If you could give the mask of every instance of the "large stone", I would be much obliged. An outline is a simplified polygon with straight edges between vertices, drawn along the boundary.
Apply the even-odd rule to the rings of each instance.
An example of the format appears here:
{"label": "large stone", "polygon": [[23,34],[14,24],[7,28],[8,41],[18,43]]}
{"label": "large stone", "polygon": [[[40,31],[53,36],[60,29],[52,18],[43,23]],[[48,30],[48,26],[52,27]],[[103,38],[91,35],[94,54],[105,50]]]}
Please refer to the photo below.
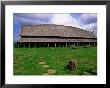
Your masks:
{"label": "large stone", "polygon": [[48,75],[49,73],[51,75],[56,73],[56,70],[54,69],[48,69],[47,73],[48,71]]}
{"label": "large stone", "polygon": [[46,62],[42,61],[37,62],[40,64],[46,64]]}
{"label": "large stone", "polygon": [[43,65],[44,68],[49,68],[51,66],[47,65]]}

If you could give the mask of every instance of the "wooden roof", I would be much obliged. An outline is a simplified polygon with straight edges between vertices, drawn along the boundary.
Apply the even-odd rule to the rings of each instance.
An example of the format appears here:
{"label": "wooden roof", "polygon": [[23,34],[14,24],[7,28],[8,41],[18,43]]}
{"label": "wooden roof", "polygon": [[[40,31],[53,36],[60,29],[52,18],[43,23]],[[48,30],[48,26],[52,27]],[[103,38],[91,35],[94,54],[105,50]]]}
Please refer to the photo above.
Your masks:
{"label": "wooden roof", "polygon": [[75,37],[90,38],[96,38],[93,34],[93,33],[82,29],[70,26],[59,25],[49,24],[41,24],[39,25],[21,25],[21,29],[20,36],[54,36],[69,37]]}

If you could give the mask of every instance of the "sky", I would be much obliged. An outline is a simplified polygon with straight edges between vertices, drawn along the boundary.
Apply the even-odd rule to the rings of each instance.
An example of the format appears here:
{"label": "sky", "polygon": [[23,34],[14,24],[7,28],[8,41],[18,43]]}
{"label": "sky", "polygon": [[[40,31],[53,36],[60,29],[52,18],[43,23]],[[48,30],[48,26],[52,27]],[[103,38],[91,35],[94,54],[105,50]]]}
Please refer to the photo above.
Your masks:
{"label": "sky", "polygon": [[62,14],[51,13],[47,14],[49,13],[40,13],[42,14],[38,13],[14,13],[13,16],[13,24],[14,32],[13,30],[14,34],[14,41],[18,41],[19,40],[20,24],[20,23],[24,25],[30,25],[45,24],[56,24],[60,25],[71,26],[83,29],[89,31],[93,32],[96,37],[97,35],[97,14],[95,13],[60,13]]}

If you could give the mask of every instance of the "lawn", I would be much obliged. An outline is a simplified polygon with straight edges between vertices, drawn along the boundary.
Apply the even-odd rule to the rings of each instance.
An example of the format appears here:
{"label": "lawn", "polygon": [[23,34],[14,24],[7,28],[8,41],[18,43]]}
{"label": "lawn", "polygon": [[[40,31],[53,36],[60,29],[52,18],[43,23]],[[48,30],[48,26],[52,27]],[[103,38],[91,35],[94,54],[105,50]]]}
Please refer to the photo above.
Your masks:
{"label": "lawn", "polygon": [[[14,48],[14,66],[13,64],[14,70],[14,75],[97,75],[97,49],[94,45],[94,47],[87,47],[89,48],[80,47],[73,49],[75,48],[65,47],[58,47],[54,48],[50,47],[44,48],[46,47],[38,48]],[[69,59],[73,59],[77,61],[77,68],[73,71],[71,71],[68,67],[68,63]]]}

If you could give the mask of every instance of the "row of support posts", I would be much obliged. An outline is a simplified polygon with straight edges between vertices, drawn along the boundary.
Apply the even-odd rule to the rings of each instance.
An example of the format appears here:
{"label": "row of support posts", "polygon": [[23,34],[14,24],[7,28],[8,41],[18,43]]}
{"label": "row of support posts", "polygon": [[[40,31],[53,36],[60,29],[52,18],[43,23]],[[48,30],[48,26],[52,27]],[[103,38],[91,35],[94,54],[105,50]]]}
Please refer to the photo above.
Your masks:
{"label": "row of support posts", "polygon": [[28,48],[35,47],[67,47],[71,45],[75,47],[76,46],[81,46],[90,45],[94,45],[94,46],[98,43],[51,43],[53,44],[49,43],[32,43],[34,44],[28,43],[22,43],[21,42],[17,43],[17,45],[18,49],[20,47],[30,47]]}

